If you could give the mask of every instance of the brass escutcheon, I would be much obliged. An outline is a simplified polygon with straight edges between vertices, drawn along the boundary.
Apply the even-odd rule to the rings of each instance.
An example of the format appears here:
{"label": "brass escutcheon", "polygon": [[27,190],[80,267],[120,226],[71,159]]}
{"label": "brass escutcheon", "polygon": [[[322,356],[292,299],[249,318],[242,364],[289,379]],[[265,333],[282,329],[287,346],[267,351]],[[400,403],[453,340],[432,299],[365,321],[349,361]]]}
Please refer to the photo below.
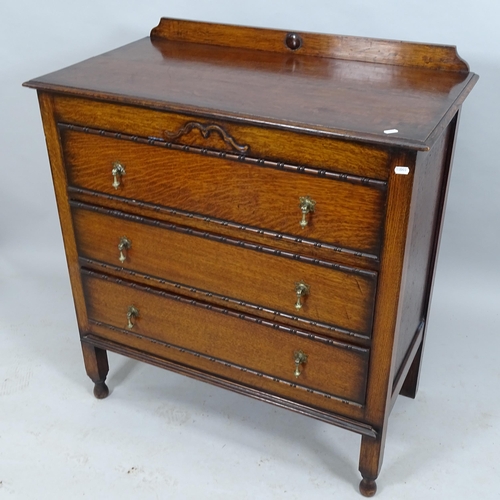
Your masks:
{"label": "brass escutcheon", "polygon": [[305,364],[307,362],[308,356],[301,350],[299,350],[294,352],[294,357],[295,369],[294,374],[295,378],[299,377],[301,373],[300,366],[301,364]]}
{"label": "brass escutcheon", "polygon": [[114,162],[112,171],[113,181],[112,185],[116,190],[121,184],[121,177],[125,175],[126,173],[124,166],[119,162]]}
{"label": "brass escutcheon", "polygon": [[295,304],[295,308],[298,312],[302,307],[303,305],[302,301],[302,298],[310,293],[310,286],[308,285],[302,281],[295,283],[295,290],[297,298],[297,300]]}
{"label": "brass escutcheon", "polygon": [[123,236],[120,239],[118,246],[119,254],[119,259],[122,264],[124,263],[127,257],[126,252],[126,251],[130,249],[132,245],[130,240],[127,237]]}
{"label": "brass escutcheon", "polygon": [[314,212],[315,208],[316,202],[308,196],[299,197],[299,207],[302,213],[302,218],[299,224],[303,229],[307,226],[309,221],[306,219],[307,214]]}
{"label": "brass escutcheon", "polygon": [[127,329],[131,329],[135,326],[133,320],[138,317],[139,317],[139,312],[137,308],[132,305],[128,307],[127,316]]}

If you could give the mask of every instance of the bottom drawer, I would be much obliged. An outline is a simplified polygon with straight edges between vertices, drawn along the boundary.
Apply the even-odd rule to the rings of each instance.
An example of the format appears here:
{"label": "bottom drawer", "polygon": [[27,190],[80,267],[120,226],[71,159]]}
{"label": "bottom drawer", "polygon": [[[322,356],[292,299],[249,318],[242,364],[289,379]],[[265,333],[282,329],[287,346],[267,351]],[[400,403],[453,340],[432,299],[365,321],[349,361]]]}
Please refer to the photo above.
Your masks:
{"label": "bottom drawer", "polygon": [[[315,392],[360,404],[364,404],[369,350],[324,338],[314,337],[310,334],[232,311],[89,271],[83,270],[82,274],[91,332],[99,334],[106,325],[124,332],[181,350],[193,356],[193,366],[199,356],[261,377],[271,378],[277,384],[286,383],[302,387],[309,392]],[[308,358],[297,366],[295,361],[300,351]],[[301,372],[296,378],[296,368]],[[128,315],[130,311],[138,313]]]}

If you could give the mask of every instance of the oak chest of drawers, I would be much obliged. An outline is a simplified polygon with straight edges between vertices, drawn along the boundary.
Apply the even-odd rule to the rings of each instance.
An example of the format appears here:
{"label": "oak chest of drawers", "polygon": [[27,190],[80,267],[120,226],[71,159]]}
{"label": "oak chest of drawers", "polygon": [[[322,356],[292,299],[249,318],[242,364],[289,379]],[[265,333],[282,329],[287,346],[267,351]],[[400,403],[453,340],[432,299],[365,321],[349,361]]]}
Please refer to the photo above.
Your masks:
{"label": "oak chest of drawers", "polygon": [[148,38],[25,84],[38,90],[86,368],[97,398],[107,397],[108,349],[361,433],[360,491],[367,497],[375,493],[389,415],[398,393],[414,398],[417,388],[440,231],[460,107],[477,79],[451,47],[305,33],[294,33],[163,19]]}

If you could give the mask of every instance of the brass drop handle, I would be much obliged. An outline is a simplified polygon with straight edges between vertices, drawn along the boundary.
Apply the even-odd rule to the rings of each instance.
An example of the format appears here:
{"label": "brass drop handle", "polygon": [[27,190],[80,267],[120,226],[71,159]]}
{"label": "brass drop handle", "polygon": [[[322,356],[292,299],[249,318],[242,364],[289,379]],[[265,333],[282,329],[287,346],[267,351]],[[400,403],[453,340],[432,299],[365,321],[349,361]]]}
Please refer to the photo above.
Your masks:
{"label": "brass drop handle", "polygon": [[119,259],[122,264],[124,263],[127,257],[126,252],[126,251],[130,249],[132,245],[130,240],[126,237],[125,236],[121,237],[118,245],[119,255]]}
{"label": "brass drop handle", "polygon": [[119,162],[114,162],[113,165],[112,171],[113,181],[112,185],[116,190],[121,184],[121,177],[125,175],[126,173],[124,166]]}
{"label": "brass drop handle", "polygon": [[139,312],[137,308],[132,305],[128,307],[127,316],[127,329],[131,329],[135,326],[133,320],[138,317],[139,317]]}
{"label": "brass drop handle", "polygon": [[308,225],[307,214],[314,212],[315,208],[316,202],[308,196],[303,197],[299,197],[299,206],[302,213],[302,218],[300,222],[300,227],[304,228]]}
{"label": "brass drop handle", "polygon": [[310,293],[310,286],[305,283],[302,281],[295,283],[295,288],[297,299],[295,304],[295,308],[298,312],[302,307],[303,305],[302,301],[302,298]]}
{"label": "brass drop handle", "polygon": [[307,362],[308,356],[301,350],[294,352],[294,356],[295,368],[294,374],[295,378],[299,377],[301,373],[300,366],[301,364],[305,364]]}

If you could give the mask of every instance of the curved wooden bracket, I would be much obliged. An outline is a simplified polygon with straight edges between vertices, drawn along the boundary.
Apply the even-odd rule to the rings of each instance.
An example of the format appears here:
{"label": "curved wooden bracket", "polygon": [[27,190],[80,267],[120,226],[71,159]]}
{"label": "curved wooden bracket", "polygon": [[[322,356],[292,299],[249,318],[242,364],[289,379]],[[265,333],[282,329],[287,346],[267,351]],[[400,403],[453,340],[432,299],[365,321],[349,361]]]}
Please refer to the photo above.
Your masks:
{"label": "curved wooden bracket", "polygon": [[189,121],[182,128],[175,132],[164,131],[164,135],[168,140],[173,141],[189,133],[194,129],[198,129],[205,140],[214,132],[218,133],[226,144],[230,145],[234,149],[243,154],[249,150],[249,145],[241,145],[236,142],[234,138],[230,135],[221,127],[215,124],[204,124],[193,121]]}

